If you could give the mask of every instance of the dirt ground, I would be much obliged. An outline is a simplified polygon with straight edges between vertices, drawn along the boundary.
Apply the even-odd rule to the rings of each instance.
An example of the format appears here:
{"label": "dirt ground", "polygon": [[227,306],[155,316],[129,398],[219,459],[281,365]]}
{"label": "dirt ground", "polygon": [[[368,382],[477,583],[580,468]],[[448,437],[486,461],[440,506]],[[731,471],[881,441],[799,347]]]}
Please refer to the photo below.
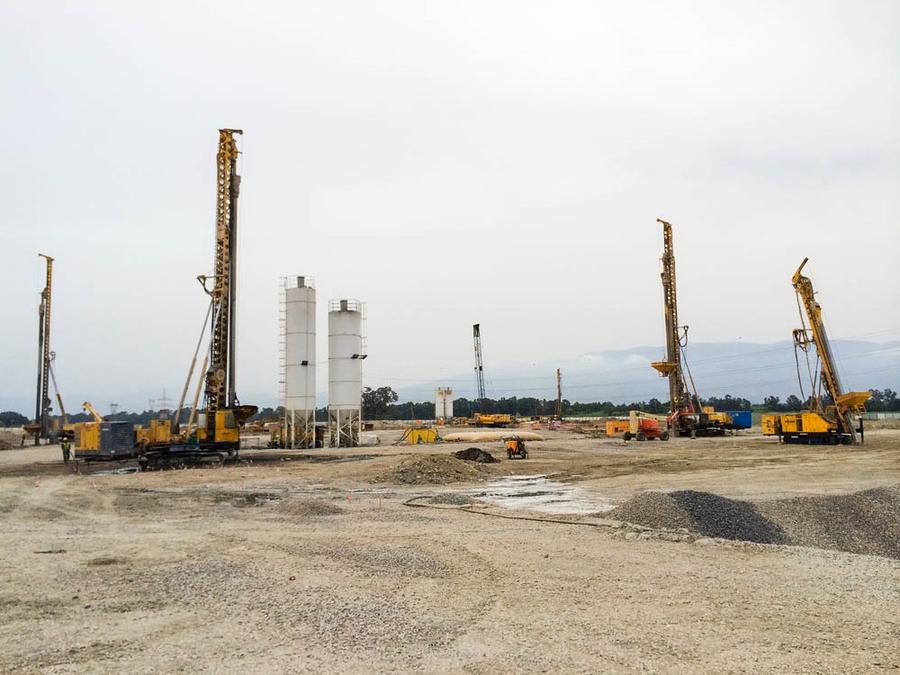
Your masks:
{"label": "dirt ground", "polygon": [[[756,500],[850,492],[900,484],[900,430],[872,430],[861,448],[785,446],[757,435],[642,443],[593,438],[567,431],[545,432],[547,441],[529,443],[529,459],[508,461],[498,442],[476,444],[503,461],[458,470],[451,483],[425,483],[403,466],[432,466],[418,454],[447,456],[468,444],[372,447],[294,452],[247,450],[239,463],[227,467],[146,473],[115,473],[129,465],[62,465],[58,447],[0,451],[0,670],[7,672],[311,671],[544,672],[897,672],[900,668],[900,560],[795,546],[753,544],[673,536],[663,538],[603,518],[603,511],[645,490],[702,490],[733,498]],[[581,508],[567,512],[562,500],[551,514],[523,498],[501,506],[481,499],[492,484],[543,475],[577,493]],[[400,432],[378,431],[384,444]]]}

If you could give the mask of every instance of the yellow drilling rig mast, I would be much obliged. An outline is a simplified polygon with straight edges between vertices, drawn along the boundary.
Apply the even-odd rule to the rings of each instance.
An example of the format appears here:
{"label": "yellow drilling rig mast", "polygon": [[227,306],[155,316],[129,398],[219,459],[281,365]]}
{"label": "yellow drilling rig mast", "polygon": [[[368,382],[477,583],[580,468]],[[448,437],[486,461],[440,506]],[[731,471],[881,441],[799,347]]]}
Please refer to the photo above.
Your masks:
{"label": "yellow drilling rig mast", "polygon": [[684,349],[687,343],[688,326],[679,326],[678,317],[674,252],[672,225],[668,222],[657,218],[662,225],[664,242],[661,277],[663,290],[666,337],[666,360],[650,363],[661,375],[668,378],[670,407],[667,426],[678,436],[713,436],[722,435],[733,426],[729,414],[716,412],[710,407],[702,407],[684,356]]}
{"label": "yellow drilling rig mast", "polygon": [[[211,330],[204,385],[205,408],[192,411],[192,421],[196,415],[197,424],[194,429],[189,425],[184,434],[172,434],[173,443],[153,445],[141,457],[142,463],[150,467],[175,465],[194,461],[236,458],[240,445],[240,428],[258,409],[253,405],[241,405],[236,392],[236,349],[237,237],[237,206],[240,189],[240,177],[237,172],[238,149],[235,136],[243,133],[238,129],[220,129],[217,156],[216,214],[214,260],[214,274],[212,278],[202,275],[197,278],[210,298]],[[172,420],[177,428],[179,419]]]}
{"label": "yellow drilling rig mast", "polygon": [[[844,392],[829,339],[824,324],[821,305],[816,301],[812,280],[801,273],[809,258],[804,259],[792,277],[792,284],[797,295],[800,311],[801,327],[792,331],[801,395],[804,395],[798,352],[804,353],[810,378],[811,394],[809,398],[810,409],[803,412],[778,415],[764,415],[761,421],[764,435],[777,435],[784,443],[827,444],[860,444],[863,439],[863,429],[861,416],[858,429],[853,425],[853,417],[863,414],[865,404],[870,396],[869,392]],[[809,364],[810,348],[814,350],[816,361],[815,368]]]}
{"label": "yellow drilling rig mast", "polygon": [[49,382],[51,371],[51,350],[50,346],[52,283],[54,258],[44,254],[38,253],[39,257],[45,258],[45,286],[41,292],[39,308],[37,386],[35,416],[34,422],[24,426],[26,432],[34,434],[35,445],[39,444],[40,440],[49,438],[51,403],[49,396]]}

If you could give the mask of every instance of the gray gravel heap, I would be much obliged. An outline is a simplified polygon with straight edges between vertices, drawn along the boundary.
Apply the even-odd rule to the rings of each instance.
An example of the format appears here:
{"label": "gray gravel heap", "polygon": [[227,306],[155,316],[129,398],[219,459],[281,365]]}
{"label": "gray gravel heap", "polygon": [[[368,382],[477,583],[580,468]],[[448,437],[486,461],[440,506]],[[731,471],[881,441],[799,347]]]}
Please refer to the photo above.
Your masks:
{"label": "gray gravel heap", "polygon": [[705,536],[762,543],[786,544],[786,538],[781,528],[762,517],[751,503],[734,500],[710,493],[689,490],[669,493],[643,493],[610,512],[609,517],[650,527],[670,529],[685,528]]}
{"label": "gray gravel heap", "polygon": [[610,518],[659,529],[673,529],[684,528],[704,536],[761,543],[799,545],[896,558],[900,559],[900,486],[862,491],[847,495],[815,496],[755,502],[734,500],[710,493],[687,490],[669,493],[647,492],[639,494],[605,515]]}
{"label": "gray gravel heap", "polygon": [[791,544],[839,550],[854,553],[877,555],[900,559],[900,485],[892,487],[873,489],[846,495],[815,496],[760,502],[756,506],[760,513],[783,528]]}
{"label": "gray gravel heap", "polygon": [[285,515],[307,517],[323,517],[339,515],[343,513],[343,509],[332,502],[320,499],[313,499],[294,497],[278,504],[276,511]]}

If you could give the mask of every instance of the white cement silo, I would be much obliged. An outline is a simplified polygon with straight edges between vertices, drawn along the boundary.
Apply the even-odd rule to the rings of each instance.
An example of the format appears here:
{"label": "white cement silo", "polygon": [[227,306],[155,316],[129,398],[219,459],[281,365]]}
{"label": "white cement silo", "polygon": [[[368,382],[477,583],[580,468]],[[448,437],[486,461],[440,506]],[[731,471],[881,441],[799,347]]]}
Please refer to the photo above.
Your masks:
{"label": "white cement silo", "polygon": [[310,448],[315,446],[316,370],[316,292],[310,279],[299,276],[286,278],[284,284],[284,329],[283,376],[284,388],[283,403],[285,411],[285,431],[284,444],[288,447]]}
{"label": "white cement silo", "polygon": [[343,299],[330,301],[328,319],[329,335],[329,419],[331,446],[344,447],[358,445],[361,419],[362,363],[366,356],[364,352],[364,335],[363,302]]}
{"label": "white cement silo", "polygon": [[437,387],[435,397],[435,417],[436,421],[440,421],[449,422],[453,415],[453,392],[452,388],[446,387]]}

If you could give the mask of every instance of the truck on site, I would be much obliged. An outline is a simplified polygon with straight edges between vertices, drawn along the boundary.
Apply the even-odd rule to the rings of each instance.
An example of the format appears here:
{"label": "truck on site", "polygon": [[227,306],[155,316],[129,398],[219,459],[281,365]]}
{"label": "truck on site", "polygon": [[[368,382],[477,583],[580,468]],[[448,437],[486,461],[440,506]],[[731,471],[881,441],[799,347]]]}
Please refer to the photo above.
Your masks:
{"label": "truck on site", "polygon": [[666,358],[650,364],[661,376],[668,378],[670,407],[667,423],[669,431],[678,436],[721,436],[732,429],[732,419],[727,413],[715,411],[714,407],[702,405],[687,362],[686,353],[688,326],[678,326],[678,315],[674,251],[672,225],[668,222],[657,218],[662,225],[664,245],[661,276],[663,289],[666,342]]}
{"label": "truck on site", "polygon": [[620,437],[627,441],[633,439],[639,441],[657,440],[667,441],[670,435],[667,426],[667,417],[634,410],[629,412],[629,417],[625,419],[609,419],[606,424],[606,432],[608,437]]}
{"label": "truck on site", "polygon": [[516,418],[509,414],[501,413],[484,413],[476,412],[470,420],[470,425],[481,427],[506,428],[512,425],[516,422]]}
{"label": "truck on site", "polygon": [[[801,328],[793,330],[793,343],[801,396],[805,398],[800,363],[800,352],[805,356],[810,388],[809,409],[796,413],[772,414],[763,415],[761,419],[762,433],[767,436],[777,436],[781,442],[792,444],[861,444],[864,439],[862,415],[870,395],[868,391],[845,391],[837,369],[837,365],[823,319],[822,308],[816,299],[811,279],[801,273],[809,258],[804,259],[791,278],[800,309]],[[810,363],[811,351],[815,356],[815,365]]]}

